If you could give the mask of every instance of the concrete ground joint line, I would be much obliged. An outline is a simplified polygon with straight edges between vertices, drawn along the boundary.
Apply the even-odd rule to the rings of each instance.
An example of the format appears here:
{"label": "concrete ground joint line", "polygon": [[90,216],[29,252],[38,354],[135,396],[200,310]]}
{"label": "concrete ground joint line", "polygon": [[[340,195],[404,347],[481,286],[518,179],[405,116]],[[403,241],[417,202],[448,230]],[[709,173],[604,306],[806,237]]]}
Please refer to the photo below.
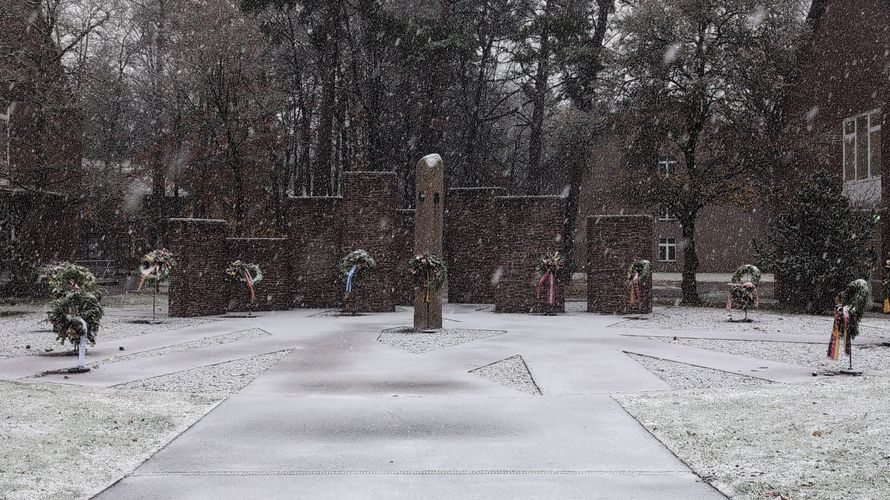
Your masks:
{"label": "concrete ground joint line", "polygon": [[539,395],[543,395],[543,392],[540,386],[535,379],[535,378],[523,356],[519,355],[519,358],[528,373],[530,379],[532,384],[538,391]]}
{"label": "concrete ground joint line", "polygon": [[138,473],[131,474],[132,477],[185,477],[194,476],[198,477],[215,476],[372,476],[376,475],[385,476],[413,476],[500,475],[539,475],[562,476],[663,476],[696,474],[690,470],[663,471],[643,470],[585,470],[563,469],[480,469],[476,470],[448,469],[400,470],[376,470],[352,469],[350,470],[280,470],[258,471],[228,471],[224,470],[194,471],[165,471]]}

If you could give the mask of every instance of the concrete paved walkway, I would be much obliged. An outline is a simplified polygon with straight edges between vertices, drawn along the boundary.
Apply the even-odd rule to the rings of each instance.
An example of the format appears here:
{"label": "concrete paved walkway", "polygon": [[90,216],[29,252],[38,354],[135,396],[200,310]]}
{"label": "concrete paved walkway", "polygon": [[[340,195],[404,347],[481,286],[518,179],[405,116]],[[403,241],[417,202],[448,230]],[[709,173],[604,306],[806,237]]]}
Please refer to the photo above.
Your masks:
{"label": "concrete paved walkway", "polygon": [[[286,358],[231,397],[126,478],[100,495],[100,499],[347,498],[585,498],[695,499],[722,498],[657,441],[608,395],[618,392],[669,390],[669,386],[624,354],[625,350],[785,382],[801,382],[810,377],[810,369],[629,337],[621,328],[606,328],[621,319],[581,313],[554,317],[493,314],[472,306],[446,306],[446,328],[503,329],[506,334],[416,355],[376,341],[382,329],[411,324],[409,311],[353,317],[327,317],[308,310],[267,314],[253,319],[229,319],[172,334],[137,339],[141,350],[206,336],[259,327],[272,335],[192,352],[113,363],[72,380],[83,385],[106,386],[259,353],[294,348]],[[472,369],[519,354],[523,356],[543,395],[527,395],[467,372]],[[0,377],[21,376],[25,368],[20,360],[0,361]],[[31,367],[57,363],[42,358]],[[52,382],[73,383],[47,377]]]}

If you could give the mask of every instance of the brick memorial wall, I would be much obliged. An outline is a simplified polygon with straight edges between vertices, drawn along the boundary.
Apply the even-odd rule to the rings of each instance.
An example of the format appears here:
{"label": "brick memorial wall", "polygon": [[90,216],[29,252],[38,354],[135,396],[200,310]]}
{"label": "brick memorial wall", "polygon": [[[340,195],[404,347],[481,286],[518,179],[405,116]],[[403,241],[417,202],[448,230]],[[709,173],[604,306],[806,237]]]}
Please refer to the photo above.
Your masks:
{"label": "brick memorial wall", "polygon": [[337,272],[337,264],[342,257],[341,240],[343,225],[343,220],[340,214],[342,199],[338,197],[296,197],[289,200],[288,237],[292,262],[291,301],[294,307],[315,308],[326,308],[339,307],[342,303],[343,291]]}
{"label": "brick memorial wall", "polygon": [[171,274],[169,289],[169,315],[176,317],[200,316],[221,314],[225,312],[228,300],[228,288],[224,273],[229,257],[226,244],[227,222],[220,220],[188,219],[169,219],[167,238],[168,248],[175,256],[177,263]]}
{"label": "brick memorial wall", "polygon": [[506,188],[487,188],[455,188],[448,191],[445,216],[445,257],[449,267],[448,290],[448,302],[455,303],[486,304],[495,302],[495,286],[492,282],[492,276],[499,265],[496,250],[498,229],[495,197],[507,195]]}
{"label": "brick memorial wall", "polygon": [[495,311],[513,313],[546,312],[564,312],[565,279],[558,280],[556,290],[556,304],[551,306],[536,298],[535,286],[539,278],[536,269],[541,258],[547,253],[563,250],[563,231],[565,223],[565,199],[558,196],[505,196],[496,198],[494,203],[497,225],[497,244],[495,249],[500,273],[495,292]]}
{"label": "brick memorial wall", "polygon": [[413,284],[408,274],[408,261],[414,254],[414,237],[415,209],[398,209],[397,214],[398,224],[396,228],[394,241],[396,256],[394,301],[400,305],[411,305],[413,301]]}
{"label": "brick memorial wall", "polygon": [[364,249],[375,259],[377,266],[369,276],[355,285],[351,296],[355,303],[349,305],[350,310],[369,312],[389,312],[395,310],[395,299],[394,288],[396,283],[397,249],[395,238],[398,221],[396,212],[397,178],[395,172],[344,172],[343,177],[343,193],[342,212],[343,224],[341,257],[353,250]]}
{"label": "brick memorial wall", "polygon": [[[362,247],[376,259],[378,266],[367,279],[357,284],[349,307],[361,312],[395,311],[395,304],[410,304],[413,298],[412,284],[406,273],[406,263],[413,253],[415,210],[396,210],[397,178],[392,172],[347,172],[343,178],[343,197],[291,197],[286,238],[229,238],[225,221],[190,219],[170,219],[169,246],[181,263],[171,276],[170,309],[171,316],[211,315],[246,308],[246,291],[240,286],[225,283],[224,268],[236,258],[261,265],[265,279],[258,285],[256,310],[286,309],[292,307],[331,308],[344,306],[343,282],[338,277],[337,263],[348,252]],[[448,296],[453,303],[494,303],[498,312],[558,312],[564,310],[564,282],[557,287],[557,304],[551,308],[535,297],[536,268],[543,254],[562,250],[565,200],[557,196],[520,197],[500,196],[506,191],[498,188],[452,189],[446,202],[445,256],[449,266]]]}
{"label": "brick memorial wall", "polygon": [[642,289],[642,301],[638,306],[629,305],[629,291],[627,283],[627,271],[634,261],[643,259],[653,261],[652,249],[653,223],[651,216],[643,215],[601,215],[588,217],[587,228],[587,288],[588,312],[611,314],[644,313],[652,312],[652,280],[647,280]]}
{"label": "brick memorial wall", "polygon": [[[291,308],[292,286],[291,248],[286,238],[227,238],[225,242],[229,263],[238,260],[259,265],[264,278],[256,286],[256,302],[249,309],[256,311],[281,310]],[[231,311],[248,311],[248,292],[246,286],[229,282],[228,287],[228,296],[227,309]]]}

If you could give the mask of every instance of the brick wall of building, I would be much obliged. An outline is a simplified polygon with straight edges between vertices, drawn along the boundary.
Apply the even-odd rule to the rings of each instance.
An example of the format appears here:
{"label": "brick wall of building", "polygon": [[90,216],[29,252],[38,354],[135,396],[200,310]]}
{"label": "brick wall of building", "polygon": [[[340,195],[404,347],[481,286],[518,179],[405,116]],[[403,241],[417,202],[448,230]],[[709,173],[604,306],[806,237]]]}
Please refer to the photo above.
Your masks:
{"label": "brick wall of building", "polygon": [[15,232],[16,239],[22,242],[24,249],[35,254],[39,263],[74,259],[77,250],[80,227],[80,219],[75,212],[70,199],[63,195],[51,193],[8,188],[0,188],[0,204],[6,207],[11,217],[11,225]]}
{"label": "brick wall of building", "polygon": [[527,313],[532,312],[555,312],[564,311],[564,278],[557,283],[556,306],[549,306],[535,297],[535,285],[540,278],[535,271],[540,259],[548,252],[563,251],[562,239],[565,222],[565,200],[558,196],[544,196],[522,197],[505,196],[495,198],[494,204],[497,217],[498,245],[494,248],[500,271],[495,293],[495,312]]}
{"label": "brick wall of building", "polygon": [[408,261],[414,254],[414,237],[415,211],[412,209],[398,209],[397,214],[398,224],[396,230],[395,239],[396,257],[397,261],[396,265],[395,288],[394,292],[396,304],[411,305],[414,299],[413,290],[413,284],[408,274],[407,265]]}
{"label": "brick wall of building", "polygon": [[342,303],[343,291],[337,272],[337,264],[341,256],[341,240],[343,225],[343,220],[340,214],[343,201],[338,197],[298,197],[289,199],[288,236],[291,255],[293,278],[291,283],[292,305],[296,307],[317,308],[339,307]]}
{"label": "brick wall of building", "polygon": [[588,311],[609,314],[640,313],[651,312],[652,279],[644,283],[642,291],[642,303],[636,306],[629,305],[629,291],[627,283],[627,271],[634,261],[643,259],[653,261],[653,249],[652,244],[653,222],[651,217],[646,215],[630,215],[628,216],[594,216],[587,218],[587,247]]}
{"label": "brick wall of building", "polygon": [[[292,284],[294,275],[291,265],[291,249],[288,238],[228,238],[226,242],[229,263],[238,260],[259,265],[264,279],[255,287],[256,301],[250,309],[259,311],[288,309],[291,305]],[[248,302],[249,298],[247,288],[242,284],[229,283],[227,310],[243,311],[248,310]]]}
{"label": "brick wall of building", "polygon": [[187,219],[169,219],[168,234],[168,248],[175,256],[177,263],[171,274],[169,289],[169,316],[182,317],[222,314],[226,310],[228,298],[228,289],[224,272],[227,265],[229,256],[226,243],[227,225],[225,221],[219,220]]}
{"label": "brick wall of building", "polygon": [[493,303],[495,299],[495,288],[491,278],[498,265],[496,248],[498,230],[495,197],[507,195],[506,189],[500,188],[457,188],[449,190],[446,202],[445,225],[445,257],[449,266],[448,301],[454,303]]}
{"label": "brick wall of building", "polygon": [[393,290],[396,284],[397,256],[398,249],[395,243],[396,229],[399,224],[396,212],[397,178],[394,172],[345,172],[343,176],[343,199],[342,214],[343,224],[341,257],[356,249],[365,249],[375,260],[378,266],[367,278],[356,284],[351,298],[354,302],[349,305],[350,310],[369,312],[386,312],[395,310],[396,295]]}

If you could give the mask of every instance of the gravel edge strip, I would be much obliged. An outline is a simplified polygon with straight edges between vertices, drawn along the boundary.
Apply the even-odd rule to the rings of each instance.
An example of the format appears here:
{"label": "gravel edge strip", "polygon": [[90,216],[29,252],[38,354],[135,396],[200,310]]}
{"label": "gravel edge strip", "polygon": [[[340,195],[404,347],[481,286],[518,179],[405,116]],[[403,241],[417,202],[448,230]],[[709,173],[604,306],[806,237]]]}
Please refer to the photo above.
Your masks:
{"label": "gravel edge strip", "polygon": [[431,332],[417,332],[407,326],[383,330],[377,337],[378,342],[416,354],[420,354],[462,344],[486,339],[506,334],[507,330],[465,329],[442,329]]}
{"label": "gravel edge strip", "polygon": [[119,384],[111,387],[119,389],[160,392],[178,392],[228,395],[239,391],[261,374],[276,364],[289,354],[294,349],[284,349],[278,351],[227,361]]}
{"label": "gravel edge strip", "polygon": [[227,344],[244,340],[250,340],[270,336],[270,333],[259,328],[252,328],[235,332],[201,338],[197,340],[180,343],[164,347],[146,350],[120,356],[113,356],[107,359],[91,364],[90,367],[100,367],[107,364],[126,361],[143,358],[160,356],[173,353]]}
{"label": "gravel edge strip", "polygon": [[773,382],[767,380],[749,376],[662,359],[654,356],[649,356],[626,351],[626,355],[658,377],[675,390],[722,388],[722,389],[768,385]]}
{"label": "gravel edge strip", "polygon": [[523,357],[519,354],[473,369],[468,372],[502,385],[530,395],[539,396],[544,395],[534,378]]}

